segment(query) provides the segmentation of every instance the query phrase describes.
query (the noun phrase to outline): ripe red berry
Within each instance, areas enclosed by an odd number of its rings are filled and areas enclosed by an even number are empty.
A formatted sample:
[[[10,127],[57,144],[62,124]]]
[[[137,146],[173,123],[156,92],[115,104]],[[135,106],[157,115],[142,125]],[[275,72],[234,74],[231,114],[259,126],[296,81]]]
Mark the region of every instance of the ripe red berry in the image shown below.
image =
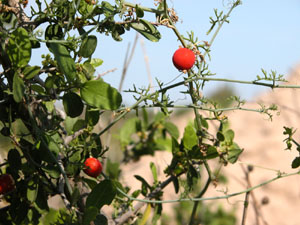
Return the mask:
[[[84,163],[84,169],[83,171],[88,175],[92,177],[97,177],[102,171],[102,165],[100,161],[98,159],[94,158],[87,158]]]
[[[15,188],[15,184],[14,180],[10,174],[4,174],[0,176],[0,194],[4,194],[9,192],[13,190]]]
[[[195,61],[196,58],[194,53],[192,50],[185,48],[178,48],[173,55],[173,58],[172,58],[174,66],[179,70],[189,70],[194,65]]]

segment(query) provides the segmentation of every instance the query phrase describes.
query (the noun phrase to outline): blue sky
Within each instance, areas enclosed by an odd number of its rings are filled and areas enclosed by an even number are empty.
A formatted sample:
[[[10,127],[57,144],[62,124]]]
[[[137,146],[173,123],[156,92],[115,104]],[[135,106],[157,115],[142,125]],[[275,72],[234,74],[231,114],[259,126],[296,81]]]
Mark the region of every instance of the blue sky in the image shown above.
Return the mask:
[[[229,24],[225,24],[215,41],[212,47],[210,66],[210,70],[215,73],[217,77],[245,80],[254,80],[262,68],[268,71],[275,70],[279,73],[286,74],[300,61],[300,0],[244,0],[242,5],[238,6],[232,13]],[[210,36],[205,35],[210,26],[208,17],[213,16],[213,9],[217,8],[225,12],[229,9],[227,0],[168,0],[169,7],[174,7],[180,20],[177,24],[178,30],[183,34],[192,30],[200,40],[210,41]],[[165,83],[169,82],[180,74],[174,67],[171,60],[174,52],[180,44],[170,28],[160,27],[162,38],[157,44],[144,39],[145,46],[149,60],[150,69],[153,80],[157,78]],[[104,60],[103,65],[97,69],[98,74],[117,67],[115,72],[104,75],[104,80],[117,88],[119,84],[125,55],[128,43],[133,43],[135,36],[135,31],[125,33],[122,42],[114,42],[110,36],[97,34],[98,40],[98,46],[93,56]],[[122,89],[130,89],[134,83],[137,87],[148,86],[148,81],[143,52],[139,41]],[[236,92],[240,94],[242,98],[250,99],[258,93],[267,89],[246,85],[234,85]],[[184,88],[178,88],[171,91],[170,95],[173,100],[184,99],[183,95],[179,93]],[[222,83],[211,82],[204,88],[204,93],[213,92]],[[122,93],[125,104],[132,104],[134,100],[130,94]],[[152,0],[142,0],[134,2],[150,7],[155,7]],[[32,61],[40,61],[39,54],[34,54]],[[146,13],[146,17],[154,21],[154,16]],[[181,76],[175,81],[181,81]]]

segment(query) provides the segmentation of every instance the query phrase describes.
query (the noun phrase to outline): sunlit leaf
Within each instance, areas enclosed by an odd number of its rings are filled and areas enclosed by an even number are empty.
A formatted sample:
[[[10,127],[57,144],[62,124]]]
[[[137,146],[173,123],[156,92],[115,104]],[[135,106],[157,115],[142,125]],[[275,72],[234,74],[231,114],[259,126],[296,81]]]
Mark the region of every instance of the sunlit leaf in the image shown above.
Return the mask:
[[[7,53],[12,63],[15,67],[23,67],[27,65],[30,60],[31,56],[31,42],[30,42],[28,33],[24,28],[20,27],[13,32],[12,33],[8,41],[7,48]]]
[[[15,73],[13,79],[13,97],[16,102],[20,102],[22,99],[24,95],[25,87],[24,83],[22,79],[18,74],[19,73]]]
[[[112,87],[107,83],[101,80],[92,80],[85,83],[84,83],[80,90],[81,96],[84,101],[89,105],[95,107],[99,109],[104,109],[113,110],[118,109],[121,104],[122,100],[122,97],[120,93],[116,89]]]
[[[66,47],[64,45],[55,43],[51,43],[50,42],[49,47],[52,51],[58,64],[58,66],[60,70],[66,77],[68,81],[72,81],[75,79],[76,75],[76,68],[75,63]]]
[[[155,26],[148,22],[148,21],[141,19],[140,18],[139,22],[135,22],[130,24],[131,27],[141,34],[146,38],[151,41],[156,42],[160,41],[161,35]]]
[[[87,58],[91,56],[94,52],[97,46],[97,37],[93,35],[89,35],[84,38],[80,47],[79,54],[81,56]]]

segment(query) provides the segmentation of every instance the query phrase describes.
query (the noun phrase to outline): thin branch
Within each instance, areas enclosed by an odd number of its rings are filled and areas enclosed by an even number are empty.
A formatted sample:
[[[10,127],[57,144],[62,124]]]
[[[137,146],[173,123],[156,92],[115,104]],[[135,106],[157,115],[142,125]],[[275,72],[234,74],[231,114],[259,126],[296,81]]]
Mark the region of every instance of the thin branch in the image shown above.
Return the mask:
[[[67,209],[70,210],[72,206],[71,207],[71,203],[68,200],[65,194],[64,190],[65,184],[65,180],[63,175],[61,172],[60,177],[58,183],[58,187],[59,193]],[[58,156],[58,160],[57,160],[60,167],[64,170],[64,167],[60,156]]]
[[[208,173],[208,178],[206,183],[204,187],[201,191],[197,196],[196,198],[201,198],[206,192],[212,180],[212,174],[209,166],[207,162],[205,160],[204,163],[206,169]],[[194,202],[194,204],[192,212],[190,219],[189,225],[193,225],[195,218],[195,217],[199,203],[199,201],[195,201],[197,202]]]
[[[86,128],[82,128],[84,129],[81,129],[77,131],[73,134],[64,138],[64,144],[65,146],[69,145],[70,142],[75,139],[84,132]]]
[[[101,78],[101,77],[107,75],[105,74],[111,73],[117,70],[117,68],[112,68],[114,69],[111,69],[100,74],[98,74],[98,76],[94,79],[97,80]]]
[[[185,198],[169,200],[152,200],[144,199],[134,198],[123,192],[122,190],[118,189],[118,192],[133,201],[137,201],[146,203],[157,204],[174,203],[178,202],[199,201],[207,201],[224,199],[228,199],[254,190],[280,179],[296,175],[300,175],[300,171],[297,171],[297,172],[285,174],[279,174],[275,177],[259,184],[246,189],[239,192],[237,192],[230,194],[222,196],[211,197],[203,198]]]
[[[161,14],[165,11],[160,11],[156,9],[152,8],[150,8],[139,5],[139,9],[140,8],[144,11],[150,12],[152,13],[156,13]],[[136,6],[136,4],[128,2],[123,2],[123,6],[133,8],[137,7]]]
[[[244,204],[243,213],[241,225],[245,225],[246,221],[247,214],[247,210],[249,205],[249,196],[250,192],[246,192],[245,197]],[[250,170],[246,170],[242,165],[242,168],[245,174],[245,179],[247,183],[247,188],[250,188],[251,186],[249,176]]]
[[[147,198],[143,199],[146,201],[141,201],[135,205],[133,210],[130,210],[116,219],[115,220],[115,224],[118,225],[124,224],[126,222],[131,218],[133,218],[137,213],[147,202],[147,200],[148,200],[154,197],[163,189],[170,183],[172,182],[175,177],[173,176],[171,176],[165,181],[158,186],[160,187],[158,187],[149,194]],[[131,200],[132,200],[130,196],[123,192],[121,189],[117,188],[117,189],[120,193],[124,195]]]

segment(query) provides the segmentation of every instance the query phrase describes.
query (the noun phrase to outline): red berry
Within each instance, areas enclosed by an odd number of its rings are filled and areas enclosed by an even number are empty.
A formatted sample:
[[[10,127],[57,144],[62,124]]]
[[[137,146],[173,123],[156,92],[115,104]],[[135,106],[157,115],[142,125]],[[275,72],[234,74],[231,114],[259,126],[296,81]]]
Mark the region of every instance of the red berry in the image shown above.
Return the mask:
[[[9,192],[13,190],[15,188],[15,184],[14,180],[10,174],[4,174],[0,176],[0,194],[4,194]]]
[[[180,48],[175,51],[175,52],[172,59],[173,61],[174,66],[179,70],[189,70],[194,65],[195,61],[196,58],[194,53],[192,50],[185,48]]]
[[[84,163],[84,169],[83,171],[88,175],[92,177],[97,177],[102,171],[102,165],[100,161],[98,159],[94,158],[87,158]]]

